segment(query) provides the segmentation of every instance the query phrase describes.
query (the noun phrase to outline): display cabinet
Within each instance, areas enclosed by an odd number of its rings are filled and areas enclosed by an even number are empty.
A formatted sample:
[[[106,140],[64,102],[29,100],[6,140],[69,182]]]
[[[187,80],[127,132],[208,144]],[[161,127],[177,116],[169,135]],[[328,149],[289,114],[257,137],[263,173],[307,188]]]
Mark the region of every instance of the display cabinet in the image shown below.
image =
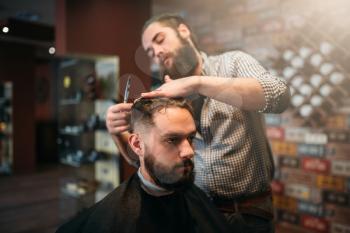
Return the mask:
[[[58,110],[58,136],[57,141],[59,153],[59,159],[62,164],[75,167],[73,175],[61,182],[62,206],[62,212],[67,213],[76,213],[85,208],[90,206],[119,185],[119,156],[118,151],[106,129],[105,122],[105,115],[109,106],[113,105],[117,96],[119,65],[117,57],[73,56],[69,57],[58,58],[55,64],[58,83],[57,88],[58,97],[57,102]]]

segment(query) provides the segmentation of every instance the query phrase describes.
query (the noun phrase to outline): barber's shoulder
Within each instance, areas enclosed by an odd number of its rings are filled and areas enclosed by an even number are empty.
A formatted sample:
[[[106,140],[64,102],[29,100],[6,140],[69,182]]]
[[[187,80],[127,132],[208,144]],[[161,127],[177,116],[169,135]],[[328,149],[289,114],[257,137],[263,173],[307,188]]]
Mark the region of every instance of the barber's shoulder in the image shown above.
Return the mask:
[[[228,57],[233,60],[240,59],[245,57],[250,56],[249,54],[243,51],[239,50],[233,50],[223,53],[223,56]]]
[[[245,56],[249,56],[248,54],[242,51],[238,50],[233,50],[229,51],[223,52],[219,54],[215,54],[208,56],[208,59],[212,62],[217,62],[215,61],[222,62],[233,62],[238,59]]]

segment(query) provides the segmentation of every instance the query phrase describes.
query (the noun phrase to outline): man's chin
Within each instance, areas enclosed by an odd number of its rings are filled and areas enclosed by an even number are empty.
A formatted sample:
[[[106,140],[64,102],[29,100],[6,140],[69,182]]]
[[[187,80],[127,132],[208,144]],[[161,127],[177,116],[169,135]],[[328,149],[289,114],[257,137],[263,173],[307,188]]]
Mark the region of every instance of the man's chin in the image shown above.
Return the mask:
[[[186,175],[184,175],[177,181],[173,183],[161,183],[157,184],[164,188],[168,190],[179,191],[186,189],[192,185],[194,181],[194,173],[192,172],[188,172],[190,173],[182,173]]]
[[[187,180],[182,180],[175,183],[169,184],[165,184],[161,185],[164,186],[162,187],[168,190],[175,191],[180,191],[185,190],[190,187],[193,183],[193,181]]]

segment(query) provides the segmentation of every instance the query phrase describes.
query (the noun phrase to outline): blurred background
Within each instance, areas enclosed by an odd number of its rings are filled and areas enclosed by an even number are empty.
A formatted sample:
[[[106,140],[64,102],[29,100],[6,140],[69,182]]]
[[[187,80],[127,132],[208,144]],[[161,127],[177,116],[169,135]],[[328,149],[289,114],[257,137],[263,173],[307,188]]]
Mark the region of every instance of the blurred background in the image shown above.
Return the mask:
[[[131,99],[135,98],[142,92],[160,85],[156,70],[149,62],[141,48],[140,39],[142,24],[153,15],[165,12],[179,13],[188,20],[198,38],[199,47],[209,54],[238,49],[250,53],[273,73],[282,77],[288,82],[292,93],[291,106],[282,115],[266,114],[267,134],[274,153],[276,169],[275,178],[272,184],[277,232],[322,232],[341,233],[350,232],[350,112],[350,2],[346,0],[321,1],[317,0],[165,0],[105,0],[101,1],[93,0],[0,0],[0,232],[43,233],[54,232],[60,224],[101,199],[134,171],[121,158],[105,128],[105,111],[111,105],[121,100],[127,78],[132,77]]]

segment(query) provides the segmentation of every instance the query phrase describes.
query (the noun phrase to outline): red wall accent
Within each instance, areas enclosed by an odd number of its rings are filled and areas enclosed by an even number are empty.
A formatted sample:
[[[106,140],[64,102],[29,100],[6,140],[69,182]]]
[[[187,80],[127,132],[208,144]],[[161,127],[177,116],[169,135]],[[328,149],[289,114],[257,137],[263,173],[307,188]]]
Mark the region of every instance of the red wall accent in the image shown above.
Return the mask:
[[[53,99],[53,84],[52,84],[54,77],[52,69],[48,61],[39,62],[37,60],[35,70],[36,96],[35,115],[36,121],[42,121],[46,122],[54,120],[54,107],[55,107]]]

